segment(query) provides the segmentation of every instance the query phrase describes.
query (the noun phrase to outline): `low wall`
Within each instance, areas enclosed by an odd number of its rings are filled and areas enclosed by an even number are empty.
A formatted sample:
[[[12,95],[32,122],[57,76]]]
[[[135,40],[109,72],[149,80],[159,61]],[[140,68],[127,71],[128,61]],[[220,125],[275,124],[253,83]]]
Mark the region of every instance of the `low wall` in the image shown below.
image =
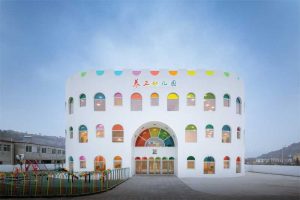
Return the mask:
[[[251,172],[265,173],[272,174],[284,175],[295,176],[299,176],[300,178],[300,166],[290,166],[272,165],[245,165],[245,170]]]
[[[20,165],[0,165],[0,172],[12,172],[16,167],[19,168],[20,168]],[[52,170],[56,169],[60,167],[64,167],[64,164],[45,164],[45,165],[48,170]],[[23,165],[22,167],[24,170],[25,166],[25,165]],[[42,166],[41,166],[41,168],[45,168]],[[30,169],[32,169],[31,166]],[[43,164],[39,164],[41,165]]]

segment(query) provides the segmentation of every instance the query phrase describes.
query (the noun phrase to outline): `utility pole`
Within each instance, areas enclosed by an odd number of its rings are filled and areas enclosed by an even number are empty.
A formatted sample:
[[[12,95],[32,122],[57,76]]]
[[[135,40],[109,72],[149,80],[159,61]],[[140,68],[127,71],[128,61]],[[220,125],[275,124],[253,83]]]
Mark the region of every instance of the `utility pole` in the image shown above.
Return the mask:
[[[282,159],[281,158],[282,164],[283,166],[284,164],[283,155],[283,151],[285,147],[286,146],[283,146],[282,150],[281,154],[282,153],[281,157]]]

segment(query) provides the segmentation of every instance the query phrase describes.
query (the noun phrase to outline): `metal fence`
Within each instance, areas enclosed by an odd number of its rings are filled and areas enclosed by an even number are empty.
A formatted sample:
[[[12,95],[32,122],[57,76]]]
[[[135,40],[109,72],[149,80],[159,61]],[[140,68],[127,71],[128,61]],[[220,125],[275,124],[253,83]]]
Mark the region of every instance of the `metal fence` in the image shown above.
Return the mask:
[[[97,193],[109,190],[110,189],[123,182],[129,178],[129,168],[122,168],[120,169],[106,170],[102,172],[87,172],[73,173],[73,174],[66,172],[35,172],[13,173],[0,173],[0,197],[42,197],[65,196],[73,196]]]

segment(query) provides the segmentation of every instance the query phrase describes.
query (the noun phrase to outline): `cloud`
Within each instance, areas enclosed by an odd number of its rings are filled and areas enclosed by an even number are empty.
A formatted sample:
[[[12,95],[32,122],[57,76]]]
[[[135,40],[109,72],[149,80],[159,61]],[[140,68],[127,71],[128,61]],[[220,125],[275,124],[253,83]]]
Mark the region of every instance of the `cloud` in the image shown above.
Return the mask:
[[[137,15],[139,12],[130,8],[122,13],[111,25],[107,30],[100,29],[96,30],[89,42],[84,48],[84,52],[87,56],[87,58],[91,64],[101,67],[111,67],[116,68],[123,66],[129,68],[140,67],[145,68],[158,67],[169,68],[167,67],[184,68],[210,68],[219,69],[230,68],[237,63],[236,59],[241,52],[241,49],[236,39],[229,34],[219,31],[224,28],[212,19],[203,18],[193,19],[190,15],[181,16],[182,9],[173,7],[163,13],[154,10],[148,11],[147,16],[141,21]],[[217,25],[214,27],[207,24],[209,19],[211,23]],[[128,24],[128,26],[120,25],[121,23]]]

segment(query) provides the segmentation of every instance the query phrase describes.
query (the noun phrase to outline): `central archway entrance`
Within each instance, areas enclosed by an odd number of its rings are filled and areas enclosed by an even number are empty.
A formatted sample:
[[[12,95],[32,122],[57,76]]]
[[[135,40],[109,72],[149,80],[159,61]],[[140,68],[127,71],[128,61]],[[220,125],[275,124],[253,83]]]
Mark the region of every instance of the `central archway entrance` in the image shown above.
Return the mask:
[[[177,174],[177,140],[173,130],[165,124],[161,122],[149,122],[144,124],[137,129],[134,135],[132,143],[133,150],[132,173],[137,175],[141,174],[154,175],[168,175]]]

